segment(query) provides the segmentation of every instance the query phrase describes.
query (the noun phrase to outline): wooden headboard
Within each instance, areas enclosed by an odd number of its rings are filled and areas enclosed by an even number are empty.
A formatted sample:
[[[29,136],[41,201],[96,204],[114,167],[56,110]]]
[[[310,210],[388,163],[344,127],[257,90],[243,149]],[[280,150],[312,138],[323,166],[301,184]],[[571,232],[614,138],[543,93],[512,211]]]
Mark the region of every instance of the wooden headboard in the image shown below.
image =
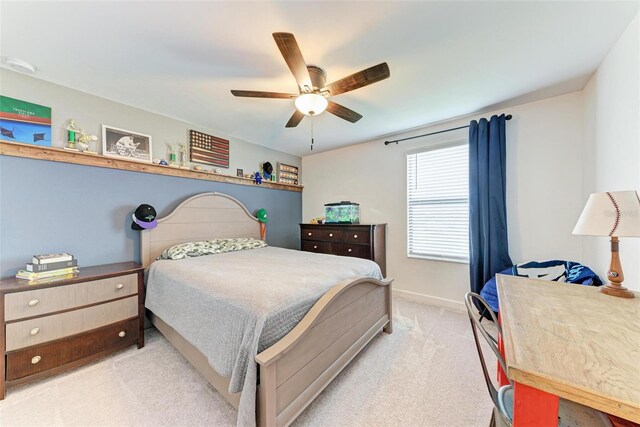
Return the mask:
[[[195,195],[189,198],[176,207],[169,215],[157,220],[157,228],[141,231],[141,262],[145,268],[152,262],[166,249],[174,245],[191,241],[243,237],[260,239],[260,222],[247,209],[242,203],[230,196],[221,193],[212,192]]]

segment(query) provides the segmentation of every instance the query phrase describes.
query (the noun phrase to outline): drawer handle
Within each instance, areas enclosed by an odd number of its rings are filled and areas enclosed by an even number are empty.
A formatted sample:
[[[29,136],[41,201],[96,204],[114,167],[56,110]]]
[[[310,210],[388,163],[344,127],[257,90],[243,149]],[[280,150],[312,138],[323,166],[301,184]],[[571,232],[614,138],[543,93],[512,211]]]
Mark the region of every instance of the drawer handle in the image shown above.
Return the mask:
[[[352,249],[350,248],[349,247],[348,252],[352,252]]]
[[[121,283],[120,283],[116,285],[116,289],[119,290],[124,288],[124,285]]]
[[[32,307],[38,304],[39,302],[39,300],[37,299],[33,299],[28,302],[28,306]]]
[[[126,336],[126,332],[123,330],[124,331],[120,331],[118,334],[118,336],[122,338]]]
[[[30,335],[33,336],[37,335],[40,331],[40,328],[36,327],[30,330]]]
[[[314,245],[313,248],[316,249],[319,247],[316,245]]]
[[[330,232],[329,237],[333,237],[333,233],[331,233]]]
[[[312,233],[310,232],[309,231],[308,236],[312,236]]]
[[[358,236],[356,233],[353,237],[355,238],[353,239],[357,239],[358,237]]]
[[[37,355],[39,356],[36,356],[31,359],[31,363],[35,365],[36,364],[40,362],[41,360],[41,356]]]

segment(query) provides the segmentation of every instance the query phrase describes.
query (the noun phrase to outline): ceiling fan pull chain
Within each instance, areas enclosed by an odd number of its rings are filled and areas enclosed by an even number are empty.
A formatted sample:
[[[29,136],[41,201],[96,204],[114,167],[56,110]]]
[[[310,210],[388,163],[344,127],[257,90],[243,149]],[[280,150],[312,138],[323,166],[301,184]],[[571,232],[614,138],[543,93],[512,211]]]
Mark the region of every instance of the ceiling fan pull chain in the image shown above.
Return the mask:
[[[313,125],[314,119],[313,114],[311,117],[310,115],[311,121],[311,151],[313,151],[314,138],[313,129]]]

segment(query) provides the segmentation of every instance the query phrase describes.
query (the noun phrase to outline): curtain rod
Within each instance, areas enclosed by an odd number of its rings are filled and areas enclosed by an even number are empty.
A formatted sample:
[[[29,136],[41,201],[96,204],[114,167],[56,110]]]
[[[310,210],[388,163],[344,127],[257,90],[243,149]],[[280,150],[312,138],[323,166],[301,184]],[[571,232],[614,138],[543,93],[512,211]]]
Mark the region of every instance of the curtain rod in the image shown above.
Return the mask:
[[[384,144],[387,145],[394,143],[398,144],[400,142],[413,139],[429,136],[466,128],[470,127],[467,124],[466,126],[462,126],[443,130],[424,134],[405,138],[399,139],[397,140],[385,141]],[[511,114],[507,115],[506,115],[505,119],[507,120],[511,120],[512,119],[512,115]]]

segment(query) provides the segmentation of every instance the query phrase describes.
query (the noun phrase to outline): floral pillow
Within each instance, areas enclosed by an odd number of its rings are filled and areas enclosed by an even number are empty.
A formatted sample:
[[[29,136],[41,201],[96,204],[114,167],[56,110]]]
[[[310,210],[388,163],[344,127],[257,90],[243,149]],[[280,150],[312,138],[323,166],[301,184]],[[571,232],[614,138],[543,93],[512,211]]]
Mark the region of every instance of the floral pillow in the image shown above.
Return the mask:
[[[251,238],[233,238],[229,239],[217,239],[213,240],[189,242],[175,245],[170,248],[165,250],[156,260],[177,260],[192,257],[197,257],[207,255],[237,251],[249,249],[260,248],[268,246],[264,241]]]

